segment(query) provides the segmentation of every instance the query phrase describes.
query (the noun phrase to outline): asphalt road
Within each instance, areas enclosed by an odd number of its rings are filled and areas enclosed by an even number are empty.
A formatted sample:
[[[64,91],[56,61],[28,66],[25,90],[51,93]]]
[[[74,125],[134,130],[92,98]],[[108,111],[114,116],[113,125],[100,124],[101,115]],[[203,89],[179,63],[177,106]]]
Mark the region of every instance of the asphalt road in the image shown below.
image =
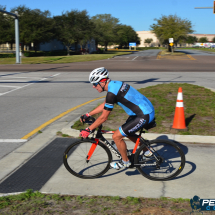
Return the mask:
[[[116,72],[214,72],[214,60],[215,54],[209,54],[204,52],[189,50],[182,50],[187,52],[187,54],[192,56],[195,60],[191,60],[186,54],[184,59],[158,59],[157,54],[162,50],[145,50],[147,51],[133,53],[132,55],[126,55],[104,60],[84,62],[71,63],[63,64],[46,64],[24,65],[0,65],[0,72],[7,72],[7,71],[16,73],[19,72],[89,72],[95,68],[105,66],[108,70]]]
[[[143,87],[165,83],[189,83],[202,86],[209,88],[214,88],[215,75],[214,70],[215,55],[196,55],[189,53],[197,60],[177,60],[157,59],[158,50],[150,50],[145,52],[136,53],[129,56],[122,56],[107,60],[102,61],[55,65],[7,65],[0,66],[0,100],[1,104],[0,113],[1,124],[0,125],[0,151],[5,151],[4,155],[19,147],[18,151],[12,155],[13,159],[8,163],[17,163],[20,157],[31,153],[34,147],[40,147],[40,139],[39,135],[31,140],[33,141],[32,146],[21,151],[21,146],[24,143],[11,141],[11,144],[4,140],[18,140],[42,124],[63,112],[78,105],[98,97],[105,95],[105,93],[99,94],[88,81],[89,72],[96,67],[104,65],[109,70],[111,79],[126,81],[137,89]],[[103,178],[97,179],[93,182],[84,180],[81,182],[67,172],[62,165],[40,191],[49,192],[81,194],[85,191],[85,194],[96,195],[119,195],[119,190],[122,197],[127,195],[134,196],[157,197],[163,196],[180,197],[193,197],[193,195],[199,195],[200,197],[213,198],[214,190],[210,188],[213,187],[213,176],[209,173],[213,172],[213,166],[204,167],[208,162],[213,163],[214,147],[209,145],[196,147],[196,145],[183,146],[186,154],[187,161],[186,168],[178,178],[169,182],[153,182],[146,179],[141,176],[134,170],[128,170],[116,173],[111,170]],[[47,135],[53,135],[57,132],[53,128],[51,132],[47,129],[46,133],[40,135],[50,139]],[[79,109],[81,115],[87,109]],[[122,175],[125,183],[121,183]],[[110,184],[105,187],[104,184]],[[24,160],[19,163],[26,162]],[[135,184],[131,183],[131,179]]]
[[[4,143],[3,139],[18,139],[18,140],[39,126],[63,112],[71,108],[95,98],[102,96],[105,93],[98,94],[88,82],[88,76],[91,70],[99,66],[104,66],[109,70],[111,79],[121,80],[127,82],[137,89],[143,87],[164,83],[190,83],[210,88],[214,88],[215,72],[205,72],[208,70],[214,71],[215,55],[205,56],[198,55],[199,60],[186,60],[182,61],[174,60],[158,60],[157,55],[160,50],[149,50],[141,52],[137,52],[131,55],[127,55],[116,57],[112,59],[100,61],[67,64],[72,71],[60,70],[66,67],[64,64],[58,65],[0,65],[0,100],[1,104],[0,115],[1,120],[0,129],[0,141]],[[197,63],[203,68],[207,68],[206,70],[198,68],[197,72],[193,72],[194,68],[198,67]],[[12,69],[11,68],[19,70],[21,67],[24,71],[7,71]],[[130,72],[125,67],[132,67]],[[151,72],[144,68],[149,66]],[[190,55],[194,51],[188,51]],[[162,69],[163,66],[167,69]],[[172,70],[170,72],[165,70]]]

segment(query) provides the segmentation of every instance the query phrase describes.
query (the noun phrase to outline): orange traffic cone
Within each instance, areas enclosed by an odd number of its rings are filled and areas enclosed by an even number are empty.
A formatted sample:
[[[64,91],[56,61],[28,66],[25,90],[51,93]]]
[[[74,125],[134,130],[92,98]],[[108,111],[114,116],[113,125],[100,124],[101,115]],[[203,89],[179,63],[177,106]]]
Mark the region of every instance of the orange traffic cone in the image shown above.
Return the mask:
[[[183,98],[182,89],[183,88],[179,87],[178,92],[176,106],[174,118],[173,124],[172,128],[177,129],[187,129],[186,127],[185,120],[184,109],[183,102]]]

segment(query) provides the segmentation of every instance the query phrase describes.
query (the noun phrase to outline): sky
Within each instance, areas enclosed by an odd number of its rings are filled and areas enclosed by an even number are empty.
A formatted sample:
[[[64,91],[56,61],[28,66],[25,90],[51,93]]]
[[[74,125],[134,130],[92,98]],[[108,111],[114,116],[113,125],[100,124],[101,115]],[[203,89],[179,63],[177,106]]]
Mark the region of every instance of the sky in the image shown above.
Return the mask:
[[[42,11],[49,10],[52,16],[62,15],[62,12],[70,11],[75,9],[81,11],[85,9],[90,17],[94,16],[98,14],[110,14],[114,17],[119,19],[120,23],[123,24],[132,26],[135,31],[146,31],[150,30],[150,25],[157,22],[153,19],[158,19],[163,16],[176,15],[181,18],[191,21],[193,28],[195,34],[215,34],[215,14],[213,14],[213,9],[195,9],[195,7],[213,7],[213,0],[63,0],[59,1],[53,0],[10,0],[4,1],[0,0],[0,5],[6,6],[6,10],[9,11],[14,7],[18,6],[23,5],[31,9],[39,9]]]

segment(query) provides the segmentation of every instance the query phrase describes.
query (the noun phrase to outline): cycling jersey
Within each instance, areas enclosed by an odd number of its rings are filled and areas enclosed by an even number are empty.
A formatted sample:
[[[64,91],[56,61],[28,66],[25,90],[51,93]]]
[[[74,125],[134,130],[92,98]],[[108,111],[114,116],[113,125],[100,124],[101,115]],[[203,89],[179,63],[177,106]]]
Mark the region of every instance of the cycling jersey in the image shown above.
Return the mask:
[[[131,127],[130,125],[128,129],[126,129],[127,131],[121,131],[122,127],[119,128],[121,133],[123,136],[127,136],[129,132],[128,131],[129,130],[134,132],[134,131],[138,130],[146,124],[150,123],[154,118],[154,108],[150,101],[143,95],[131,86],[123,82],[117,81],[110,81],[108,85],[108,90],[106,98],[106,102],[103,109],[111,111],[113,108],[115,103],[121,106],[129,116],[137,116],[134,118],[136,118],[135,122],[137,122],[136,126],[134,126],[134,123],[130,123]],[[148,115],[148,120],[145,121],[146,115]],[[136,129],[132,128],[133,125]]]
[[[129,116],[135,116],[135,115],[139,116],[148,114],[150,115],[153,111],[154,113],[154,108],[150,101],[143,95],[131,86],[123,82],[117,81],[110,81],[108,85],[108,90],[106,98],[106,102],[104,108],[104,109],[109,110],[111,111],[113,108],[115,103],[121,106]],[[151,117],[149,122],[154,119],[152,118],[151,120]]]

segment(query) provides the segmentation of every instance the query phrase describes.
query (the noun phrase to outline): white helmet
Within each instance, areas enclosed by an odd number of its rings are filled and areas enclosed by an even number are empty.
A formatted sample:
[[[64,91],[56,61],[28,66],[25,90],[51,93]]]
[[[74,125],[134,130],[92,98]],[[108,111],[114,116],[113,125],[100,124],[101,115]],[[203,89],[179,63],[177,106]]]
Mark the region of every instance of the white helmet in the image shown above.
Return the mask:
[[[95,69],[90,73],[89,78],[90,83],[97,83],[101,80],[105,78],[109,78],[109,74],[107,69],[103,67]]]

